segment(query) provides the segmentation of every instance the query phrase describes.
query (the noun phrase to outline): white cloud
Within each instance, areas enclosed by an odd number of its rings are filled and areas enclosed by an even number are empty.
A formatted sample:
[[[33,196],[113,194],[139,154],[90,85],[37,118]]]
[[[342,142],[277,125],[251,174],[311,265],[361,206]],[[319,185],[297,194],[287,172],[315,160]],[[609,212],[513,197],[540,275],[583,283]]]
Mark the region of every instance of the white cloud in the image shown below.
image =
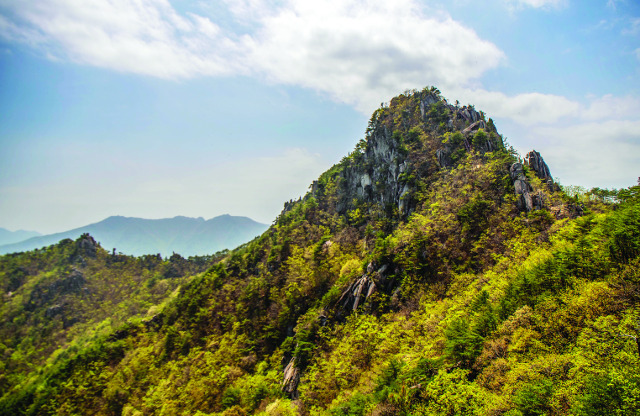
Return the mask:
[[[588,106],[580,114],[581,118],[588,120],[616,119],[618,120],[630,118],[637,118],[640,113],[640,99],[631,96],[618,97],[608,94],[601,97],[591,98]]]
[[[262,20],[262,27],[249,44],[249,59],[270,79],[276,82],[303,86],[327,93],[335,99],[354,105],[360,110],[367,113],[402,90],[430,84],[441,86],[464,84],[481,76],[485,71],[498,65],[504,54],[494,45],[479,38],[474,32],[448,17],[424,17],[413,0],[403,0],[391,2],[334,0],[322,2],[293,1],[289,2],[289,7]]]
[[[13,40],[21,40],[40,47],[46,54],[80,63],[126,72],[131,72],[165,78],[187,77],[200,74],[220,75],[239,71],[232,58],[237,52],[235,44],[222,34],[217,26],[206,18],[194,15],[180,16],[166,0],[144,0],[133,2],[125,0],[41,0],[4,5],[11,8],[16,21],[9,26],[0,24],[0,35]]]
[[[228,13],[247,33],[229,31],[235,25],[193,13],[178,13],[167,0],[0,0],[0,36],[12,42],[21,42],[39,48],[44,55],[109,69],[170,79],[241,74],[262,77],[272,82],[309,88],[354,106],[366,114],[404,89],[436,85],[450,98],[472,103],[495,119],[513,121],[532,143],[541,139],[555,158],[566,157],[574,161],[566,179],[595,172],[602,178],[629,174],[637,164],[639,127],[640,101],[633,97],[588,97],[582,102],[557,95],[534,92],[511,95],[475,87],[485,72],[500,65],[506,57],[496,45],[479,37],[474,31],[441,12],[428,10],[416,0],[326,0],[322,2],[303,0],[223,0]],[[254,180],[262,174],[269,175],[268,183],[280,183],[279,192],[307,185],[322,169],[312,156],[294,153],[279,158],[257,160],[228,167],[226,171],[207,172],[207,177],[233,177],[233,189],[243,189],[250,194],[263,195],[266,188]],[[556,8],[565,5],[564,0],[507,0],[512,7]],[[209,192],[238,192],[218,184],[210,187]],[[310,168],[296,165],[296,159],[304,161],[318,171],[309,177]],[[629,33],[639,26],[634,22]],[[640,48],[634,52],[640,60]]]
[[[538,128],[528,134],[532,137],[544,138],[536,150],[540,151],[548,163],[554,176],[558,176],[564,184],[607,187],[623,187],[633,185],[640,174],[640,121],[610,120],[606,121]]]
[[[210,19],[190,13],[183,16],[177,13],[167,0],[141,0],[134,2],[126,0],[44,0],[16,3],[3,1],[11,9],[17,23],[0,22],[0,29],[5,38],[28,40],[50,54],[84,64],[165,78],[177,78],[204,75],[250,74],[263,76],[274,82],[306,87],[325,93],[337,100],[354,105],[366,114],[401,90],[429,84],[441,86],[464,85],[500,63],[505,56],[495,45],[478,37],[475,32],[441,13],[426,16],[416,0],[330,0],[322,2],[287,0],[276,4],[262,0],[226,1],[235,18],[253,24],[252,35],[226,32]]]
[[[624,187],[634,184],[640,173],[640,116],[640,99],[632,96],[617,97],[609,94],[600,97],[590,96],[581,101],[575,101],[561,96],[537,93],[518,94],[511,96],[494,91],[459,89],[450,96],[475,104],[477,110],[482,110],[495,120],[501,133],[508,136],[510,142],[524,154],[533,148],[541,153],[549,165],[553,176],[559,177],[563,184],[608,187]]]
[[[620,97],[609,94],[600,97],[589,96],[582,102],[574,101],[562,96],[535,92],[510,95],[499,92],[480,89],[454,89],[444,91],[451,99],[455,98],[465,103],[473,103],[478,110],[482,110],[491,117],[511,120],[523,126],[538,126],[555,124],[562,122],[570,121],[574,123],[601,120],[618,120],[637,119],[640,112],[640,99],[633,96],[626,96]]]
[[[544,8],[557,8],[561,6],[565,3],[565,0],[505,0],[511,5],[521,7]]]
[[[504,93],[479,89],[472,90],[463,89],[455,92],[457,97],[462,97],[463,101],[475,104],[477,109],[485,111],[490,117],[499,118],[508,118],[522,125],[529,126],[537,124],[547,124],[556,122],[561,119],[579,114],[580,104],[558,95],[535,93],[526,93],[509,96]]]

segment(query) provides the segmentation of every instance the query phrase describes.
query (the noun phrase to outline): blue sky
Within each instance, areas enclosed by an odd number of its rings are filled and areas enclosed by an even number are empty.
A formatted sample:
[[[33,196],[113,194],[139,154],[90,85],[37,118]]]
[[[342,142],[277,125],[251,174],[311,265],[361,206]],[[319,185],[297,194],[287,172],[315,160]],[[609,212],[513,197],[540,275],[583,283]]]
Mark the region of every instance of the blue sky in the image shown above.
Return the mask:
[[[636,183],[640,170],[640,4],[634,0],[497,0],[479,1],[363,0],[217,0],[0,0],[0,227],[55,232],[81,226],[114,215],[160,218],[181,215],[210,218],[225,213],[245,215],[268,224],[280,212],[283,202],[304,194],[312,180],[350,151],[363,134],[372,110],[407,89],[436,85],[450,101],[470,102],[493,118],[499,130],[521,154],[535,148],[546,158],[552,172],[563,184],[622,188]]]

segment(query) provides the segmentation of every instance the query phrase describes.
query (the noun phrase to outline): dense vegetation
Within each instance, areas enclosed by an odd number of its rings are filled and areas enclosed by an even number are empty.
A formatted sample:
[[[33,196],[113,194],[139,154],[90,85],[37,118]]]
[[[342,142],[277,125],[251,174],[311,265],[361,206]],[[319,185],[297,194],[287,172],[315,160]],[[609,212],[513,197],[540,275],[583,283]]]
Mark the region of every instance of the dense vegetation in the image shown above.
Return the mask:
[[[87,238],[63,242],[45,250],[0,257],[2,356],[0,414],[227,415],[263,414],[362,415],[630,415],[640,413],[640,185],[621,191],[564,192],[540,180],[530,168],[523,169],[542,209],[522,210],[509,169],[518,159],[499,136],[491,120],[471,123],[460,115],[469,108],[448,105],[434,88],[404,93],[374,113],[364,138],[352,153],[322,175],[301,200],[289,203],[264,235],[227,254],[197,259],[110,256]]]

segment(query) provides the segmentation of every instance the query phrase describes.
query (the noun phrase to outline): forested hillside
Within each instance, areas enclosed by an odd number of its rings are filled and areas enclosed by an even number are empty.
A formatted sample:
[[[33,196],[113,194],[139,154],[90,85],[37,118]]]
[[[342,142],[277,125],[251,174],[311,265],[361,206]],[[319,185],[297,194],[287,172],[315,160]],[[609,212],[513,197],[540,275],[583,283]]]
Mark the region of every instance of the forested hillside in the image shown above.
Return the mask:
[[[402,94],[374,112],[366,132],[354,151],[319,177],[301,200],[289,202],[270,228],[258,238],[228,253],[196,259],[111,256],[86,237],[38,251],[0,257],[2,356],[0,414],[221,415],[640,415],[640,185],[617,191],[595,190],[567,195],[553,179],[542,157],[534,151],[522,159],[503,141],[492,120],[470,106],[450,105],[434,87]]]

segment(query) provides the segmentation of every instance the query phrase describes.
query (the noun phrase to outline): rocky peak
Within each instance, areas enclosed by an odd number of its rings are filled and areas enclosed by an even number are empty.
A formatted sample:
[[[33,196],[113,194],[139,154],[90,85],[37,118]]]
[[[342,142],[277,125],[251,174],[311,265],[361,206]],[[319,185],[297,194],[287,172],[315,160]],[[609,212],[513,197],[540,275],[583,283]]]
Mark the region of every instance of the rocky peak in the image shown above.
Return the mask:
[[[524,165],[521,163],[515,163],[511,166],[510,171],[511,178],[514,184],[516,196],[518,194],[518,205],[520,209],[528,212],[536,209],[540,209],[544,206],[543,194],[534,190],[524,172],[525,165],[531,169],[537,177],[541,179],[547,186],[550,191],[554,191],[558,187],[554,183],[547,165],[538,151],[532,150],[526,156],[524,160]]]
[[[545,162],[541,155],[537,151],[533,150],[525,156],[524,162],[536,175],[539,178],[544,182],[545,182],[550,190],[554,190],[554,182],[552,177],[548,166]]]
[[[388,107],[383,107],[375,111],[367,130],[367,137],[357,147],[350,157],[350,161],[341,172],[342,199],[337,206],[337,212],[344,213],[354,208],[354,197],[359,201],[376,204],[388,211],[392,209],[402,216],[408,215],[413,210],[411,177],[433,174],[436,170],[453,167],[464,153],[474,151],[482,154],[503,148],[502,140],[495,130],[492,122],[487,123],[482,113],[477,111],[471,106],[450,105],[435,88],[428,88],[420,92],[414,91],[394,98]],[[417,158],[411,155],[412,145],[421,154]],[[312,186],[312,191],[316,191],[316,186]]]
[[[77,250],[78,255],[83,255],[91,258],[95,258],[97,250],[99,245],[93,237],[89,233],[84,233],[75,242]]]
[[[531,168],[539,178],[543,180],[552,179],[548,166],[538,151],[532,150],[526,155],[525,160],[525,164]]]

